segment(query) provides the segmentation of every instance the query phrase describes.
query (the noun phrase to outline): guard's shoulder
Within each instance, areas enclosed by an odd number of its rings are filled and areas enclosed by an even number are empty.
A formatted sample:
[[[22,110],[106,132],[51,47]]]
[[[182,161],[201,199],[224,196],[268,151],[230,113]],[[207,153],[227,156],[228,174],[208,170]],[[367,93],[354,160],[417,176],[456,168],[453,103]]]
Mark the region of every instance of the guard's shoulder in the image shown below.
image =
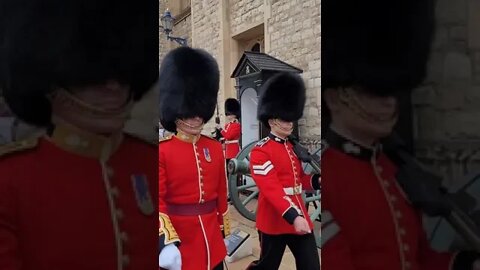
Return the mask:
[[[131,139],[131,141],[133,141],[142,144],[146,144],[152,146],[156,145],[157,144],[156,140],[151,137],[152,136],[145,135],[141,135],[133,133],[124,133],[125,136]]]
[[[206,135],[202,134],[201,135],[202,137],[214,142],[219,143],[216,139]]]
[[[221,142],[217,141],[216,139],[206,135],[204,135],[202,133],[201,137],[206,139],[206,142],[204,142],[208,145],[215,146],[213,147],[218,147],[219,150],[222,151],[222,146]]]
[[[13,142],[0,146],[0,158],[16,153],[18,153],[35,148],[38,144],[38,142],[39,138],[35,137],[36,138],[30,138]]]
[[[159,140],[159,143],[161,143],[169,141],[173,138],[173,135],[169,135],[165,137],[164,137]]]
[[[270,138],[268,137],[266,137],[264,138],[258,142],[257,142],[256,146],[258,147],[262,147],[267,144],[270,140]]]

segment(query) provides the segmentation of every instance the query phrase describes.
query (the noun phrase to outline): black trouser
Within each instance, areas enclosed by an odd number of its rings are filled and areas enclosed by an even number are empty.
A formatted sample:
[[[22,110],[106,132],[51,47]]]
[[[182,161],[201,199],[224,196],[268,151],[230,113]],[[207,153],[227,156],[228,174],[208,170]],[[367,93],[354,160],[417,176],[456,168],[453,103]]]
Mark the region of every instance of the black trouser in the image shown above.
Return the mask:
[[[298,270],[320,270],[320,265],[318,253],[318,249],[316,245],[315,237],[313,233],[302,235],[287,234],[277,235],[271,235],[263,233],[259,231],[261,250],[260,259],[251,263],[247,268],[247,270],[277,270],[281,263],[286,246],[288,246],[295,258],[296,268]]]
[[[222,262],[218,264],[218,265],[213,268],[213,270],[224,270],[223,260]]]

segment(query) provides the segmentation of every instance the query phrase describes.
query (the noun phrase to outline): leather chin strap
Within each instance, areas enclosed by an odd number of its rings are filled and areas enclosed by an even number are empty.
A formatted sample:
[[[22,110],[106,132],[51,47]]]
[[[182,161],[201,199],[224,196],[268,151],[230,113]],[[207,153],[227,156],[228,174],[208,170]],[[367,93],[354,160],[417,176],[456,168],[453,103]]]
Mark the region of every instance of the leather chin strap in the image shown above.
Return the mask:
[[[194,130],[198,132],[199,134],[202,131],[205,124],[206,123],[203,123],[199,126],[194,126],[190,124],[189,124],[184,121],[180,119],[177,119],[175,122],[177,129],[178,129],[182,130],[183,128],[178,126],[186,126],[186,127]],[[183,131],[186,133],[189,133],[185,131]]]
[[[111,110],[109,109],[105,109],[95,106],[80,99],[65,89],[61,88],[56,91],[50,96],[52,103],[56,104],[60,104],[64,107],[66,106],[70,106],[70,110],[76,110],[81,113],[87,116],[92,116],[102,118],[110,118],[115,119],[122,118],[126,119],[130,113],[133,106],[133,102],[131,98],[130,100],[121,107]]]
[[[276,118],[274,121],[274,123],[277,127],[283,131],[288,132],[292,132],[294,129],[292,125],[292,128],[285,128],[283,127],[279,124],[278,123]]]
[[[339,94],[339,98],[342,103],[356,114],[360,116],[363,119],[371,123],[377,123],[382,120],[377,118],[371,114],[367,112],[358,99],[355,90],[351,88],[341,88]],[[395,118],[398,113],[397,111],[391,118]]]

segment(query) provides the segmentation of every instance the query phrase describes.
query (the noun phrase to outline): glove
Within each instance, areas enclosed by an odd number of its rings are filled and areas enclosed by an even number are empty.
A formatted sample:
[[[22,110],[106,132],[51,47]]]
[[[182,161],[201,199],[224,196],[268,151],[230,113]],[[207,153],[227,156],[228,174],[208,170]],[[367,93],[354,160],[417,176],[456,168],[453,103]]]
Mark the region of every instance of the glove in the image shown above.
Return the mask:
[[[159,255],[159,264],[160,268],[162,268],[172,270],[181,270],[182,264],[181,258],[181,254],[178,248],[173,244],[169,244],[162,249]]]
[[[473,265],[473,270],[480,270],[480,259],[479,259],[475,261]]]

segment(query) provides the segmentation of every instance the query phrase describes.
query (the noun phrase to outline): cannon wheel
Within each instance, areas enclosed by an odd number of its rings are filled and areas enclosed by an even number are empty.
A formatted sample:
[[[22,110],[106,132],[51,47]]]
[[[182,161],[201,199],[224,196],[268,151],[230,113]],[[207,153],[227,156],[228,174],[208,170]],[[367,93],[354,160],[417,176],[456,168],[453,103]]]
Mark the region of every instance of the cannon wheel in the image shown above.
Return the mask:
[[[241,215],[246,218],[252,221],[255,221],[256,211],[256,207],[253,203],[258,197],[258,190],[248,190],[251,189],[256,189],[256,184],[249,184],[243,185],[242,183],[247,179],[251,179],[250,171],[244,172],[245,173],[235,172],[239,169],[234,167],[242,166],[248,166],[250,159],[250,153],[256,144],[256,142],[252,142],[241,150],[233,162],[232,159],[228,165],[228,172],[234,171],[233,173],[229,173],[228,181],[229,193],[231,201],[234,206]]]
[[[252,142],[252,143],[243,148],[236,158],[231,160],[228,166],[229,175],[228,180],[229,193],[232,204],[241,215],[249,220],[254,221],[256,220],[256,210],[257,212],[256,202],[259,192],[251,177],[249,168],[250,154],[257,142]],[[312,206],[316,209],[310,215],[310,220],[320,222],[321,218],[320,195],[320,191],[312,193],[304,194],[302,196],[307,206]],[[304,170],[308,173],[313,170],[311,166],[307,164],[304,164]],[[318,234],[316,234],[317,246],[320,247],[320,238]],[[317,149],[314,154],[319,155],[321,149]],[[250,183],[245,183],[248,178]]]

